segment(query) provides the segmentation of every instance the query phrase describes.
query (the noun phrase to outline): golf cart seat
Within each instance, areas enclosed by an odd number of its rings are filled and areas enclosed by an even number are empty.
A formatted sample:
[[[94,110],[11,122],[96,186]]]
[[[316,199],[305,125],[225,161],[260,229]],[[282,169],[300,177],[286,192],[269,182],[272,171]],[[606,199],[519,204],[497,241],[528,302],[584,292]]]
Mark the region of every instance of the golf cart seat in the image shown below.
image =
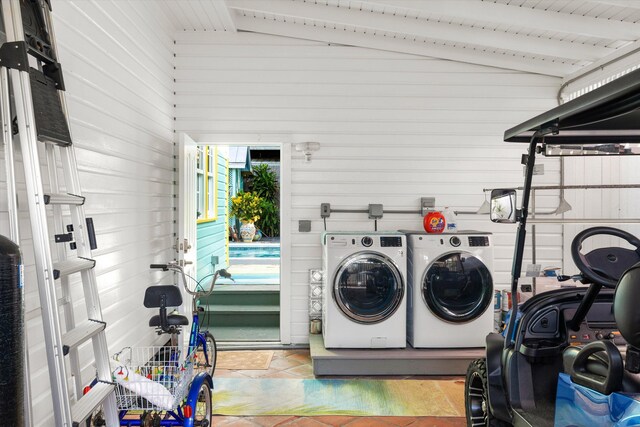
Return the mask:
[[[637,302],[640,296],[640,263],[635,265],[624,273],[617,286],[613,304],[614,316],[621,335],[627,342],[627,366],[623,361],[622,355],[613,341],[606,340],[594,341],[582,347],[567,347],[563,353],[563,366],[564,372],[570,375],[573,382],[591,388],[604,394],[615,392],[640,393],[640,376],[637,372],[638,368],[637,363],[629,363],[629,353],[640,354],[640,312],[637,308]]]
[[[158,286],[151,286],[146,289],[144,301],[144,306],[148,308],[159,308],[159,314],[152,316],[149,322],[149,326],[160,328],[159,333],[163,332],[168,333],[173,333],[177,332],[180,326],[189,324],[188,318],[179,314],[167,314],[167,307],[176,307],[182,305],[182,296],[179,288],[173,285],[162,285]]]

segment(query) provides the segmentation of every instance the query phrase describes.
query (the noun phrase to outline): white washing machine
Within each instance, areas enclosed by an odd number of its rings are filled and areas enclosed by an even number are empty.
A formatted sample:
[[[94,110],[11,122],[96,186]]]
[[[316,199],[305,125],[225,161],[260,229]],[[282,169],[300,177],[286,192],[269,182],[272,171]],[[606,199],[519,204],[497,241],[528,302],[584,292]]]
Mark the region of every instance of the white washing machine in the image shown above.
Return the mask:
[[[415,231],[407,231],[408,256],[408,299],[407,308],[408,322],[407,339],[414,348],[451,348],[484,347],[487,334],[493,331],[493,307],[494,299],[492,273],[493,261],[492,233],[472,231],[459,231],[454,233],[431,234]]]
[[[407,260],[406,237],[402,234],[395,232],[327,232],[322,235],[324,279],[323,323],[322,328],[325,348],[406,348],[406,284]]]

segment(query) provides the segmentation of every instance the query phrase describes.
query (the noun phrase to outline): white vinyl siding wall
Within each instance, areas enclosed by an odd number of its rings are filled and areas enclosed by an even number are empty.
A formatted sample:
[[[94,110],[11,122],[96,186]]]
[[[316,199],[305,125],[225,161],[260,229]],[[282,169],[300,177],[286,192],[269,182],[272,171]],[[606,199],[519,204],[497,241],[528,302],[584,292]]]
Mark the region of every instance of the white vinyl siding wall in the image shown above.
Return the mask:
[[[636,236],[640,236],[640,226],[637,222],[640,217],[640,189],[592,189],[566,190],[566,199],[573,207],[572,211],[565,214],[565,218],[635,219],[636,223],[614,223],[566,224],[564,231],[565,263],[568,273],[575,274],[579,272],[573,263],[570,250],[572,241],[576,234],[587,228],[595,226],[608,226],[625,230]],[[639,159],[635,156],[608,157],[604,156],[591,158],[565,158],[565,180],[567,185],[595,185],[640,184],[640,176]],[[631,247],[616,237],[604,237],[589,240],[585,243],[582,252],[587,253],[596,247],[605,246],[618,246]]]
[[[159,262],[173,257],[174,209],[173,79],[172,22],[157,8],[149,8],[144,2],[107,0],[103,1],[53,1],[54,22],[67,91],[72,134],[74,139],[87,215],[95,220],[98,248],[93,252],[110,353],[128,345],[150,345],[160,340],[147,325],[151,312],[142,306],[145,287],[162,279],[161,274],[152,275],[147,268],[151,262]],[[25,285],[27,326],[35,424],[41,426],[53,426],[51,397],[33,261],[31,234],[26,208],[24,177],[21,163],[17,167],[20,204],[22,248],[26,267]],[[92,344],[88,343],[79,348],[83,379],[87,384],[94,375]],[[87,317],[79,279],[76,274],[71,281],[77,321]],[[0,233],[8,236],[6,189],[4,172],[0,177]]]
[[[450,206],[457,210],[475,211],[483,201],[482,189],[521,186],[524,179],[519,157],[526,151],[527,144],[510,145],[501,141],[504,130],[556,105],[555,96],[561,80],[555,78],[396,53],[248,33],[178,32],[176,36],[176,131],[189,133],[197,142],[225,142],[278,141],[286,143],[317,141],[322,145],[307,164],[302,153],[292,148],[291,171],[291,283],[282,283],[291,290],[291,333],[294,344],[308,342],[308,270],[321,267],[320,234],[323,228],[319,213],[320,203],[327,202],[334,208],[366,208],[369,203],[382,203],[386,209],[418,209],[420,196],[436,196],[437,207]],[[514,225],[493,225],[486,216],[460,216],[459,228],[494,231],[496,284],[507,286],[509,281],[515,231]],[[544,265],[561,265],[562,256],[561,226],[537,226],[538,262]],[[327,221],[329,230],[374,230],[365,214],[333,214]],[[421,229],[421,217],[387,214],[378,224],[378,230]],[[544,177],[536,177],[535,184],[557,184],[559,180],[559,160],[546,159]],[[557,205],[557,192],[538,197],[538,209],[550,211]],[[298,233],[298,220],[312,219],[312,233]]]
[[[564,216],[568,219],[584,218],[625,219],[632,219],[637,221],[640,217],[640,189],[590,189],[566,190],[566,199],[573,209]],[[640,185],[639,159],[635,156],[617,157],[598,156],[594,157],[565,157],[565,185]],[[597,88],[637,68],[640,63],[640,54],[634,53],[573,80],[563,91],[563,99],[572,99]],[[640,223],[598,223],[568,224],[564,226],[564,259],[568,274],[574,274],[578,272],[572,260],[571,243],[576,234],[585,229],[594,226],[609,226],[630,232],[636,236],[640,236]],[[586,253],[596,247],[621,245],[628,247],[620,239],[612,237],[588,239],[581,252]]]

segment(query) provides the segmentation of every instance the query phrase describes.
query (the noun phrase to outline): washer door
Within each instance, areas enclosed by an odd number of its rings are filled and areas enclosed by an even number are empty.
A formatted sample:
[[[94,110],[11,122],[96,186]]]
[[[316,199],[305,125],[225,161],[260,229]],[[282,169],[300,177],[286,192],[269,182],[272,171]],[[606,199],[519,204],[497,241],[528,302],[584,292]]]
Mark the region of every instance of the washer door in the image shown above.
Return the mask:
[[[360,252],[346,258],[340,265],[334,278],[333,295],[335,302],[345,315],[356,322],[370,324],[381,322],[391,316],[398,308],[404,295],[404,284],[400,272],[391,259],[381,254],[369,252]]]
[[[422,293],[424,301],[434,315],[445,321],[455,323],[463,323],[471,321],[481,316],[491,304],[493,299],[493,284],[491,275],[485,264],[471,253],[461,252],[444,254],[431,263],[425,272],[422,282]]]

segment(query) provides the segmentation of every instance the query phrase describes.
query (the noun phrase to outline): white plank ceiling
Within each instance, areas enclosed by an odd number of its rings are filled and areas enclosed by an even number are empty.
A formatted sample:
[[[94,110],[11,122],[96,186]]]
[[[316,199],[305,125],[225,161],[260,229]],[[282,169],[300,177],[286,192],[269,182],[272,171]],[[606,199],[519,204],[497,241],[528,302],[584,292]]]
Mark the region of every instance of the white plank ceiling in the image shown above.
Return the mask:
[[[577,72],[591,64],[619,56],[640,46],[640,0],[159,0],[162,10],[174,24],[177,31],[245,31],[412,54],[563,77]]]

